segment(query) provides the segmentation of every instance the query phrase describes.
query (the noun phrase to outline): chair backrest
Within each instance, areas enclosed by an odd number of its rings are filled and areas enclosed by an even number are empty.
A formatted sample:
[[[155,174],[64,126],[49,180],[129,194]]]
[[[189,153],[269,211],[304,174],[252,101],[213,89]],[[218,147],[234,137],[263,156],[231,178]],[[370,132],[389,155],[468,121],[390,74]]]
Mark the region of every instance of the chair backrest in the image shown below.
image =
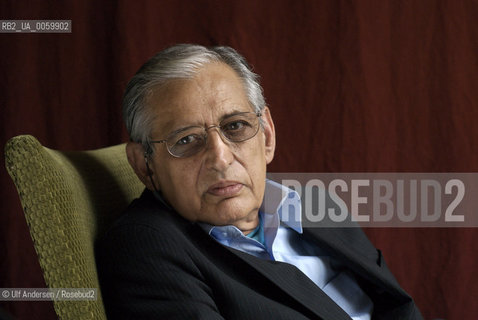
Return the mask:
[[[25,135],[12,138],[5,146],[6,167],[17,189],[46,283],[51,288],[98,288],[98,301],[54,301],[55,311],[61,319],[106,319],[99,286],[94,256],[94,242],[96,238],[121,211],[135,198],[139,196],[144,187],[127,162],[124,144],[96,150],[69,152],[58,151],[44,147],[32,136]]]

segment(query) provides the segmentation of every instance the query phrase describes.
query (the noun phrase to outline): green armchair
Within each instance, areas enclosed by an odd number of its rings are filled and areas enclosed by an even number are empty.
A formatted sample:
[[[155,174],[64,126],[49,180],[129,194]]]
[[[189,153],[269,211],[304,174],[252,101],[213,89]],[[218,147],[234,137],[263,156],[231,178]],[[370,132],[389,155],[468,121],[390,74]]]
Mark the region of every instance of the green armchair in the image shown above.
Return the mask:
[[[16,186],[47,286],[51,288],[98,288],[98,299],[94,301],[54,301],[54,308],[60,319],[106,319],[99,286],[94,256],[94,242],[114,218],[135,198],[139,196],[144,187],[128,164],[126,157],[124,144],[95,150],[69,152],[54,150],[44,147],[32,136],[25,135],[12,138],[5,146],[6,167]]]

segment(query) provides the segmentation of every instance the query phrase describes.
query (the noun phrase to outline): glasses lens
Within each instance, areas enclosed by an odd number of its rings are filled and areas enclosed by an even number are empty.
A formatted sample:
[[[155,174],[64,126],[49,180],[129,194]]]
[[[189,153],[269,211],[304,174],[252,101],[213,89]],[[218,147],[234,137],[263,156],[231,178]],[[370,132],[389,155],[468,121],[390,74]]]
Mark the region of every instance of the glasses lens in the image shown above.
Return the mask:
[[[169,151],[173,156],[178,157],[187,157],[192,155],[200,151],[205,145],[205,141],[204,128],[200,127],[195,127],[176,133],[167,139],[167,146]]]
[[[257,134],[259,127],[259,119],[257,115],[253,113],[245,113],[232,116],[225,119],[221,122],[220,127],[222,134],[229,140],[233,142],[241,142],[249,139],[253,137]]]

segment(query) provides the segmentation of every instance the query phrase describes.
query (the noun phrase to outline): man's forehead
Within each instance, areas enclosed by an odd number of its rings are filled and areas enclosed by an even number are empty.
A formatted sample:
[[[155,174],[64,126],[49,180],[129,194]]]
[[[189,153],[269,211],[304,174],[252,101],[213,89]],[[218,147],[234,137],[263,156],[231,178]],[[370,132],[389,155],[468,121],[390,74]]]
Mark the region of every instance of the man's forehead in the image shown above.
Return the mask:
[[[171,79],[164,83],[155,86],[150,89],[148,95],[147,102],[154,107],[163,107],[160,109],[167,109],[171,105],[177,104],[184,105],[195,105],[203,101],[214,100],[209,102],[222,102],[219,100],[242,99],[246,98],[246,91],[240,78],[234,70],[224,63],[210,63],[200,68],[191,78],[183,78]]]
[[[211,106],[208,112],[198,110],[190,112],[174,112],[174,110],[170,110],[170,112],[165,112],[158,115],[156,123],[156,129],[168,132],[189,126],[205,126],[218,124],[225,119],[231,116],[247,112],[251,112],[254,110],[248,105],[226,106],[220,108]]]
[[[156,118],[154,122],[153,131],[169,131],[178,129],[178,126],[193,125],[204,125],[215,124],[221,121],[224,117],[242,112],[248,112],[253,111],[248,99],[242,82],[235,72],[231,68],[224,64],[212,64],[205,67],[194,77],[190,79],[182,79],[172,80],[165,84],[153,88],[148,100],[148,104]]]

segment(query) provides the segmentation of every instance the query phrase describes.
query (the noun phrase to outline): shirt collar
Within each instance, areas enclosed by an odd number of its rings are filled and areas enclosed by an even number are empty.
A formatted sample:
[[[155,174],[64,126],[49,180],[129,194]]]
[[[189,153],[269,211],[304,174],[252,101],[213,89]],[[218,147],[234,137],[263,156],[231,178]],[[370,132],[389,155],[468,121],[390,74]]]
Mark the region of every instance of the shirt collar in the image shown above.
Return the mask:
[[[263,203],[260,210],[266,214],[278,214],[280,221],[297,232],[302,234],[301,209],[301,202],[299,194],[296,191],[274,181],[267,179]]]
[[[299,194],[295,191],[276,182],[268,179],[266,179],[266,183],[263,202],[260,209],[265,215],[273,215],[278,214],[280,221],[292,229],[299,233],[303,233],[301,218],[301,203]],[[199,224],[209,235],[215,226],[200,221]],[[236,227],[232,226],[231,227],[235,228],[239,231]]]

